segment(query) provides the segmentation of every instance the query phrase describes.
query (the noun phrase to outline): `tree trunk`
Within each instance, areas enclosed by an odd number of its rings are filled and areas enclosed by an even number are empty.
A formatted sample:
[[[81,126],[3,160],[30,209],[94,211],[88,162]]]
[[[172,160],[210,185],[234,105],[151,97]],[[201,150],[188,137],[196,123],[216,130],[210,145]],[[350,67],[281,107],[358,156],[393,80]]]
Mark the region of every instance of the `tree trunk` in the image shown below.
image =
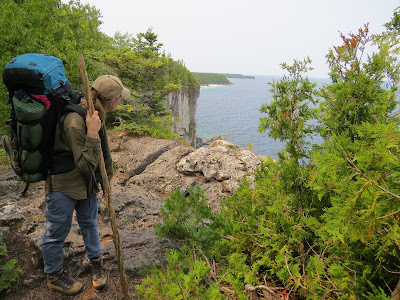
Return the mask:
[[[394,291],[392,292],[391,297],[392,300],[400,300],[400,279]]]
[[[246,284],[245,288],[245,292],[248,297],[249,300],[257,300],[261,299],[268,300],[279,300],[282,299],[278,296],[277,296],[275,292],[268,287],[264,285],[262,285],[255,287],[249,284]],[[263,297],[259,296],[258,292],[262,292]]]
[[[257,292],[255,287],[250,285],[251,284],[246,284],[245,289],[245,293],[247,296],[249,300],[256,300],[261,299],[258,296]]]

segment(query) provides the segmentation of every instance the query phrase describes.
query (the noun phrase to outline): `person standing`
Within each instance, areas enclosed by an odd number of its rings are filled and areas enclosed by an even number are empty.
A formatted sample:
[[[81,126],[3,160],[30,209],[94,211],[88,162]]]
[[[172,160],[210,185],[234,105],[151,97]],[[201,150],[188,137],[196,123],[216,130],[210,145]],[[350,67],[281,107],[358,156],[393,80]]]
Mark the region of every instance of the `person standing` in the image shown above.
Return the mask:
[[[71,228],[73,212],[76,211],[77,220],[83,237],[86,253],[90,261],[92,273],[92,283],[97,290],[106,287],[107,277],[102,265],[102,253],[97,224],[98,205],[97,196],[101,179],[98,163],[101,151],[103,152],[108,178],[111,179],[113,175],[113,169],[112,162],[105,125],[106,114],[116,109],[122,98],[130,97],[130,92],[122,83],[120,79],[112,75],[102,75],[93,82],[91,91],[95,109],[93,115],[89,115],[88,108],[85,98],[81,102],[82,110],[86,113],[85,120],[78,112],[70,112],[64,116],[56,131],[54,149],[57,155],[50,169],[51,173],[46,180],[46,226],[42,244],[42,253],[48,288],[69,296],[79,294],[83,289],[82,283],[70,277],[63,269],[63,250],[64,242]]]

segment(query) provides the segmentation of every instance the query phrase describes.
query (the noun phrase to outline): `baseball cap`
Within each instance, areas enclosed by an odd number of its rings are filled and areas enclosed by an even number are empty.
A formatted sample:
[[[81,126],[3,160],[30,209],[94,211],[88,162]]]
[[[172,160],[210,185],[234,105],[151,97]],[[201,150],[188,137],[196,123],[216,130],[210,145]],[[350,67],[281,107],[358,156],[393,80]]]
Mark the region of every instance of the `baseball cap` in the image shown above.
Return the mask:
[[[130,91],[124,87],[121,81],[118,77],[111,75],[102,75],[95,80],[92,85],[92,88],[96,90],[98,94],[101,99],[110,100],[121,96],[124,98],[130,98]]]

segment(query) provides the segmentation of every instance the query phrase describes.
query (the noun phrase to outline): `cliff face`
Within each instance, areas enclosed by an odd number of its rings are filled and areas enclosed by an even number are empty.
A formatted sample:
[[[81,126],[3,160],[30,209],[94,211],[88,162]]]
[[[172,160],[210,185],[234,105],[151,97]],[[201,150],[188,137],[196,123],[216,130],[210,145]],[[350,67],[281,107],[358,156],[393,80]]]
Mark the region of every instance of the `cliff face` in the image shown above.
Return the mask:
[[[178,91],[174,91],[169,94],[164,102],[171,111],[173,119],[175,119],[174,124],[174,132],[179,135],[183,137],[182,141],[184,141],[196,147],[196,117],[197,103],[200,93],[200,88],[199,86],[194,89],[184,88]]]

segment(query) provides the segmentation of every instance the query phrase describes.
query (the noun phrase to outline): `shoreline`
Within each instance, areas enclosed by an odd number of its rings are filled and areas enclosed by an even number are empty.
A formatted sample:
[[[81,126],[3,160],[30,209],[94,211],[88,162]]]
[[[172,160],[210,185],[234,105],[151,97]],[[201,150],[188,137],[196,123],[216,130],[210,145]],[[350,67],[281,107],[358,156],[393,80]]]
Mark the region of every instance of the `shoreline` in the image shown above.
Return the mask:
[[[232,83],[228,84],[214,84],[200,85],[200,88],[215,87],[226,86],[230,86],[234,84]]]

